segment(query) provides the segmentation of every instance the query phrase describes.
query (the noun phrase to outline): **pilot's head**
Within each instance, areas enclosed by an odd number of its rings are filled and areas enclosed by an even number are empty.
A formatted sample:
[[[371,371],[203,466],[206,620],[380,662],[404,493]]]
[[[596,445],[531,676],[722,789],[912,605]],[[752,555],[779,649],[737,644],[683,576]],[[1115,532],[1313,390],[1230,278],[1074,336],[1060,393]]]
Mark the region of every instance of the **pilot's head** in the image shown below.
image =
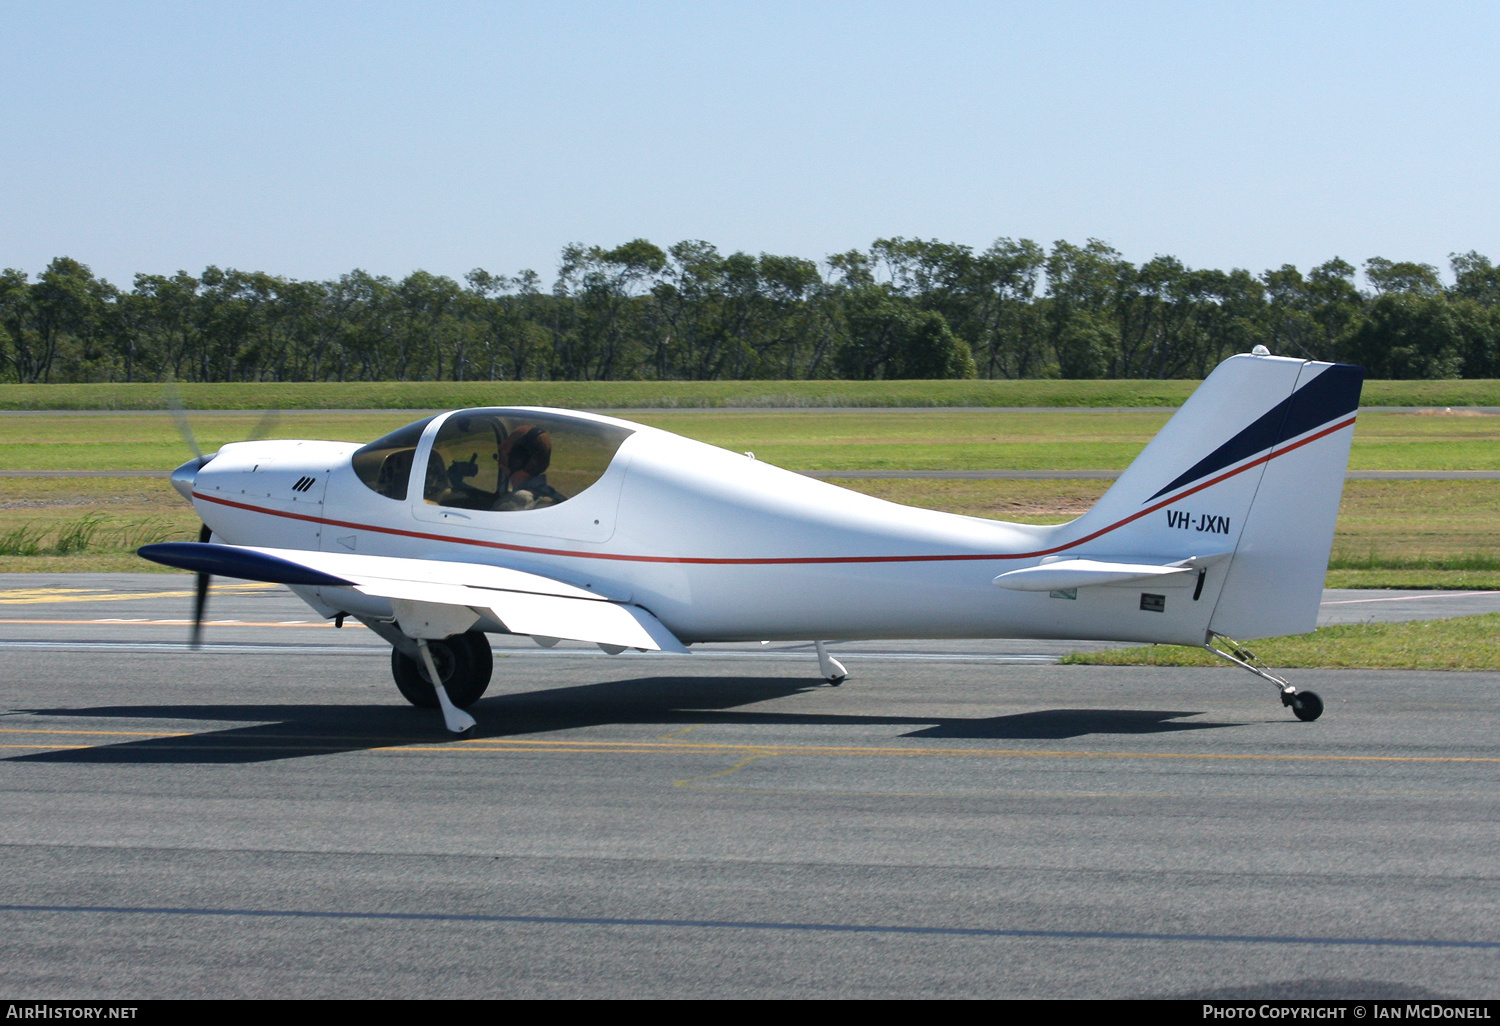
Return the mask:
[[[536,425],[523,424],[516,427],[502,442],[499,450],[501,464],[509,475],[512,489],[518,488],[533,478],[545,473],[550,464],[552,446],[549,434]]]

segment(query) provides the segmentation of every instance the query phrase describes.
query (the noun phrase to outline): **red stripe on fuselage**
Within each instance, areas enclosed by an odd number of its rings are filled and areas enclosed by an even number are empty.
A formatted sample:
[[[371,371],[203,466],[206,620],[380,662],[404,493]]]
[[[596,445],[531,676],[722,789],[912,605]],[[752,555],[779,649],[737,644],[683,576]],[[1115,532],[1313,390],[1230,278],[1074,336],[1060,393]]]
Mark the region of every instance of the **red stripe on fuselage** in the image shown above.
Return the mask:
[[[1351,425],[1356,419],[1352,417],[1279,450],[1275,450],[1080,538],[1052,548],[1013,554],[999,553],[886,556],[730,558],[632,555],[537,547],[465,538],[343,521],[274,510],[194,492],[194,497],[209,502],[262,514],[324,525],[418,539],[524,553],[577,558],[636,562],[707,565],[841,564],[1002,560],[1040,558],[1085,544],[1198,492]]]

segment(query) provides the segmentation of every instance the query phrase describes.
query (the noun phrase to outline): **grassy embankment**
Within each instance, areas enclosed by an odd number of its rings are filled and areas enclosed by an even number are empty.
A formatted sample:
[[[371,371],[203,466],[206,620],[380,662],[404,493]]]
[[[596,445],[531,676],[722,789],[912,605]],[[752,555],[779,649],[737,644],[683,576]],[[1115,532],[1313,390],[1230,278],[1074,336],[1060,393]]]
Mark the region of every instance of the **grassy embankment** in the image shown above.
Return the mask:
[[[929,410],[880,410],[652,413],[634,418],[795,469],[1123,469],[1167,418],[1161,411],[973,412],[931,410],[932,406],[1161,406],[1181,401],[1192,383],[1031,382],[977,383],[903,383],[856,386],[849,383],[810,383],[792,394],[725,382],[664,392],[661,386],[575,385],[515,386],[472,393],[447,386],[283,386],[276,397],[267,386],[203,386],[219,394],[199,396],[184,388],[189,405],[222,408],[385,405],[419,408],[509,402],[601,407],[758,406],[780,399],[804,407],[835,401],[851,407],[913,402]],[[1346,485],[1328,583],[1332,586],[1500,588],[1500,481],[1354,481]],[[193,538],[198,520],[162,479],[108,477],[0,480],[0,572],[140,571],[148,568],[132,552],[147,541]],[[1500,616],[1423,623],[1332,627],[1306,637],[1260,641],[1254,647],[1271,665],[1500,669],[1500,652],[1493,643]],[[185,458],[185,448],[168,416],[0,417],[0,469],[165,470]],[[1500,419],[1460,409],[1449,414],[1364,413],[1350,464],[1356,469],[1496,469],[1500,464]],[[1058,523],[1084,512],[1109,487],[1106,481],[943,481],[879,479],[843,482],[850,488],[896,501],[967,514],[1039,523]],[[1365,389],[1368,405],[1500,405],[1500,389],[1486,382],[1376,383]],[[272,436],[368,439],[411,419],[409,411],[393,410],[352,414],[288,414],[271,431]],[[116,386],[54,386],[52,395],[32,392],[33,405],[148,407],[160,402],[160,389],[144,385],[123,396]],[[1157,646],[1075,656],[1068,661],[1210,666],[1215,660],[1198,650]],[[193,425],[205,450],[247,436],[261,419],[251,415],[199,417]],[[0,408],[21,401],[2,386]]]
[[[736,413],[661,411],[633,417],[793,469],[1122,469],[1168,417],[1161,411],[802,410]],[[1329,581],[1334,586],[1500,587],[1500,543],[1493,528],[1500,519],[1500,481],[1386,481],[1347,483]],[[130,551],[147,540],[193,537],[198,521],[164,481],[134,478],[64,479],[11,478],[0,481],[0,571],[144,569]],[[168,469],[187,454],[170,416],[0,417],[0,469]],[[1500,469],[1500,417],[1457,411],[1451,414],[1365,412],[1361,417],[1351,463],[1355,469]],[[968,514],[1042,523],[1062,522],[1086,510],[1108,486],[1108,481],[947,481],[879,479],[841,482],[850,488],[896,501]],[[369,439],[411,419],[406,411],[286,415],[273,427],[272,436]],[[193,422],[205,450],[249,435],[260,416],[204,415]]]
[[[1181,405],[1198,381],[1083,381],[1068,380],[974,381],[474,382],[224,383],[178,385],[184,406],[197,410],[292,409],[441,409],[487,405],[540,405],[588,409],[754,407],[1153,407]],[[127,384],[0,384],[0,410],[164,410],[163,385],[148,383]],[[1363,403],[1368,406],[1500,406],[1500,379],[1425,381],[1371,381],[1364,384]]]
[[[809,411],[688,412],[663,411],[632,414],[629,419],[665,428],[737,451],[753,450],[759,458],[795,470],[1009,469],[1024,470],[1122,470],[1169,418],[1166,411],[857,410]],[[170,469],[188,454],[170,416],[128,415],[0,417],[0,470]],[[1500,416],[1468,413],[1366,412],[1360,418],[1350,464],[1353,470],[1500,470]],[[402,410],[353,413],[287,414],[274,423],[271,436],[366,440],[412,419]],[[206,451],[248,436],[261,421],[257,414],[194,417],[194,430]]]
[[[1248,646],[1265,664],[1280,668],[1419,669],[1432,670],[1500,670],[1500,647],[1495,644],[1500,628],[1500,613],[1449,619],[1400,623],[1349,624],[1320,628],[1311,634],[1259,640]],[[1163,645],[1155,645],[1067,655],[1061,662],[1076,665],[1229,666],[1202,649]]]

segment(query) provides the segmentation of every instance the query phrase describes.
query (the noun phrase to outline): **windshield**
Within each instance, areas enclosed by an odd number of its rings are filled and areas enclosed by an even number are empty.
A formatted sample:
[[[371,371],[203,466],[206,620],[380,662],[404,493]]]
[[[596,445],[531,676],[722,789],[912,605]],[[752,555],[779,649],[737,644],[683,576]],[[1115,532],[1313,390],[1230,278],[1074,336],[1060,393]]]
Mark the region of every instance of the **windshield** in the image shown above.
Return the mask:
[[[406,500],[410,473],[417,445],[426,427],[434,418],[430,416],[398,429],[358,449],[352,456],[354,472],[364,484],[382,496],[398,500]]]
[[[424,500],[434,505],[493,511],[536,509],[559,504],[587,489],[604,474],[620,445],[633,432],[628,428],[564,415],[498,408],[459,411],[449,416],[437,433],[425,472]]]

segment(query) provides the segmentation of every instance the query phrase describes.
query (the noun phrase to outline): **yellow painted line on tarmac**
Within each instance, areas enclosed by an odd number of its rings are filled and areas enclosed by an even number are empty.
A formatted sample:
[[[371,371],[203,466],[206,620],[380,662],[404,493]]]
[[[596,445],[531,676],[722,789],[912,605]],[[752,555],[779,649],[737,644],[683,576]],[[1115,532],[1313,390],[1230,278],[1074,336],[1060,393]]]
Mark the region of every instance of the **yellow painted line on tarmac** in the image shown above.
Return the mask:
[[[76,619],[0,618],[0,625],[82,625],[105,626],[182,626],[191,624],[192,620],[182,619],[108,618]],[[221,627],[310,627],[334,629],[333,622],[289,621],[210,620],[204,622],[204,626]],[[345,628],[366,629],[363,624],[357,622],[346,622]]]
[[[448,745],[392,746],[370,747],[368,751],[393,754],[414,753],[474,754],[486,752],[498,753],[513,752],[523,752],[527,754],[600,754],[645,755],[670,754],[665,752],[641,750],[623,749],[618,751],[602,752],[596,748],[584,748],[561,744],[547,747],[461,749]],[[762,755],[785,754],[777,752],[767,752]]]
[[[40,729],[0,728],[0,734],[53,735],[111,736],[152,737],[181,737],[194,736],[194,732],[164,732],[79,730],[69,729]]]
[[[660,736],[658,740],[670,741],[681,737],[694,730],[698,729],[703,724],[694,724],[686,727]]]
[[[768,757],[768,754],[757,754],[744,757],[729,767],[714,773],[673,781],[673,786],[695,789],[695,786],[703,782],[732,775],[755,761]]]
[[[34,588],[0,590],[0,604],[45,604],[71,602],[124,601],[144,599],[193,597],[194,592],[189,590],[179,590],[133,593],[123,593],[89,589]],[[216,593],[262,591],[280,587],[275,584],[252,582],[248,583],[214,585]]]
[[[963,799],[984,798],[1019,799],[1103,799],[1126,800],[1265,798],[1265,792],[1252,790],[1221,792],[1195,791],[1145,792],[985,790],[981,789],[938,792],[800,789],[753,786],[706,786],[699,783],[728,773],[674,781],[673,786],[692,790],[767,795],[839,797]],[[1500,795],[1497,791],[1451,790],[1343,790],[1296,791],[1297,797],[1349,797],[1493,798]]]
[[[1500,763],[1500,757],[1385,756],[1292,754],[1111,752],[1060,750],[968,749],[924,747],[748,745],[683,742],[604,742],[560,740],[478,739],[456,741],[442,746],[373,748],[380,751],[432,751],[466,753],[477,752],[544,751],[595,752],[602,754],[743,753],[760,757],[772,755],[831,755],[922,756],[972,758],[1164,759],[1238,761],[1298,761],[1485,764]]]
[[[14,744],[0,744],[0,749],[17,749],[36,750],[40,749],[52,751],[65,750],[81,750],[102,747],[93,745],[65,745],[43,744],[32,745]]]
[[[836,755],[1006,759],[1084,759],[1246,761],[1423,764],[1500,764],[1500,757],[1339,755],[1295,754],[1144,752],[870,746],[747,745],[687,742],[496,739],[483,738],[435,743],[371,743],[385,740],[373,738],[308,736],[268,738],[266,744],[248,743],[202,746],[225,750],[365,751],[383,754],[426,753],[470,755],[492,753],[635,755],[724,754],[742,757],[734,766],[695,780],[727,775],[756,760],[773,756]],[[80,735],[105,737],[192,738],[199,732],[173,732],[61,730],[4,728],[0,734]],[[29,746],[0,744],[0,747],[101,747],[97,746]]]

